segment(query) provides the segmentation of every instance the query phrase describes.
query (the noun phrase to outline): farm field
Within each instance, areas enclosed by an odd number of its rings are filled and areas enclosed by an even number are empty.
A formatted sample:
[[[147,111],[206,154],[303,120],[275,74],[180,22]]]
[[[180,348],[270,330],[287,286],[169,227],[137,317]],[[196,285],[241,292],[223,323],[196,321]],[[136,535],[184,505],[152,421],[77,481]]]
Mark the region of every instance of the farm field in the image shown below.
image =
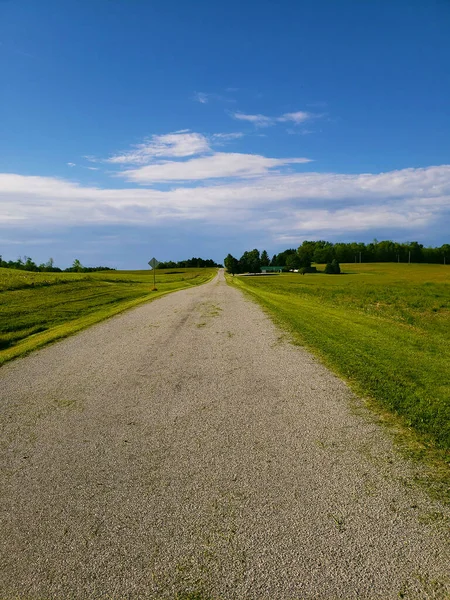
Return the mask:
[[[449,450],[450,443],[450,266],[415,264],[372,263],[368,264],[343,264],[341,275],[309,274],[304,276],[292,273],[268,277],[228,277],[228,281],[248,293],[270,312],[278,323],[293,334],[293,339],[319,355],[325,363],[350,383],[355,391],[375,400],[377,404],[401,417],[404,424],[422,434],[424,440],[434,446]]]
[[[204,283],[215,275],[217,269],[178,269],[158,270],[156,276],[157,291],[153,291],[153,276],[151,271],[107,271],[88,273],[39,273],[0,268],[0,365],[9,360],[17,357],[57,339],[64,337],[129,308],[177,290]]]

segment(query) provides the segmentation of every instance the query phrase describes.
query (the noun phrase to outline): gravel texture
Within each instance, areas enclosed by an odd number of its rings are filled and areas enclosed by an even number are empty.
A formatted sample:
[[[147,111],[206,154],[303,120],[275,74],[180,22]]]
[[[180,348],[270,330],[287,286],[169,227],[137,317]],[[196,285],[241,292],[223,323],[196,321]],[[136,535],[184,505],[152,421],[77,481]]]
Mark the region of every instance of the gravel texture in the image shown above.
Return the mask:
[[[135,309],[3,367],[0,371],[1,420],[0,599],[137,599],[242,600],[450,598],[449,511],[412,484],[415,468],[397,455],[386,432],[373,421],[343,383],[303,349],[291,345],[260,308],[224,282],[222,271],[215,280],[202,286],[181,291]]]

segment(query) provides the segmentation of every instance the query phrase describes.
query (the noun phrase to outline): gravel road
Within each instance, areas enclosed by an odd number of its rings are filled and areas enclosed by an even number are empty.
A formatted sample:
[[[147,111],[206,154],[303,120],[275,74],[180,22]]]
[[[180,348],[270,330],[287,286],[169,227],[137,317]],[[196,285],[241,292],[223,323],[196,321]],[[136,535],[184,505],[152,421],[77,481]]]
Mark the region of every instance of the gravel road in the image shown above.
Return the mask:
[[[291,345],[260,308],[224,282],[222,271],[213,282],[163,297],[3,367],[0,371],[1,450],[0,599],[129,599],[242,600],[450,598],[449,511],[412,484],[415,468],[397,456],[385,431],[367,414],[343,383],[303,349]]]

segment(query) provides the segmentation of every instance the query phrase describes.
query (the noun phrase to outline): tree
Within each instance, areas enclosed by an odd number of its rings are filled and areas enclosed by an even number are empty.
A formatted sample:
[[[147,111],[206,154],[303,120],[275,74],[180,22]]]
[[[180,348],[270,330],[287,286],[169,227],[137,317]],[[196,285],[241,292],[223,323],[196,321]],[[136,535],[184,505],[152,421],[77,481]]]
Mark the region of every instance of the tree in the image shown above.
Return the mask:
[[[409,257],[409,252],[410,254],[410,258],[411,262],[421,262],[423,245],[418,243],[414,241],[406,244],[408,253],[408,259]]]
[[[340,266],[338,261],[335,259],[333,259],[331,264],[332,264],[334,271],[335,274],[340,274],[341,272]]]
[[[290,254],[286,259],[286,267],[289,269],[298,269],[303,266],[300,258],[297,253],[293,254]]]
[[[56,270],[57,270],[54,265],[54,260],[53,258],[49,258],[49,259],[45,264],[41,265],[40,266],[40,270],[48,272],[52,272]]]
[[[287,257],[293,254],[297,254],[295,249],[288,249],[276,255],[272,258],[272,263],[271,261],[272,266],[278,266],[285,267],[286,265]]]
[[[261,268],[260,254],[258,249],[254,249],[251,251],[245,251],[239,261],[239,271],[243,273],[248,272],[255,273],[260,272]]]
[[[334,253],[333,246],[330,242],[322,241],[316,242],[315,249],[312,258],[312,262],[322,264],[329,262],[334,258]]]
[[[333,258],[333,261],[326,264],[325,271],[325,273],[330,274],[339,274],[341,273],[340,266],[337,260]]]
[[[83,267],[79,259],[75,259],[72,265],[71,269],[76,272],[79,272],[83,270]]]
[[[261,266],[269,266],[270,262],[270,260],[268,254],[266,250],[263,250],[261,254],[260,263],[261,261]]]
[[[224,261],[225,268],[226,268],[228,272],[232,274],[232,276],[239,272],[239,268],[238,270],[239,265],[238,260],[230,254],[228,254]]]
[[[314,252],[316,247],[316,242],[310,241],[305,240],[302,244],[297,250],[299,256],[302,262],[302,266],[310,266],[313,259]]]
[[[31,271],[38,271],[38,268],[34,261],[30,258],[32,257],[25,256],[24,270]]]
[[[340,262],[355,262],[355,256],[353,250],[349,246],[349,244],[345,243],[335,243],[334,246],[334,252],[336,259]]]

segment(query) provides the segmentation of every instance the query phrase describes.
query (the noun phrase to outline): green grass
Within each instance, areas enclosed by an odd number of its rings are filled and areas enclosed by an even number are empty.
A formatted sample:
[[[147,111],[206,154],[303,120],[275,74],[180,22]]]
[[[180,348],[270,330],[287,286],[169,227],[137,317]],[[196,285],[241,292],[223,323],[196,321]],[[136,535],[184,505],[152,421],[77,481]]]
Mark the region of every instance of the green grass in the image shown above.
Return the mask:
[[[0,365],[7,361],[27,353],[52,341],[64,337],[124,310],[174,291],[206,282],[214,276],[216,269],[172,269],[157,271],[156,280],[157,291],[153,291],[153,277],[150,271],[109,271],[90,273],[36,273],[0,268]]]
[[[401,417],[402,423],[420,434],[425,442],[448,451],[450,447],[450,266],[438,265],[379,264],[341,265],[344,275],[306,274],[286,274],[268,277],[229,277],[228,281],[249,293],[269,311],[280,324],[291,331],[296,342],[306,346],[321,357],[328,366],[348,380],[357,392],[376,401],[377,405]]]

